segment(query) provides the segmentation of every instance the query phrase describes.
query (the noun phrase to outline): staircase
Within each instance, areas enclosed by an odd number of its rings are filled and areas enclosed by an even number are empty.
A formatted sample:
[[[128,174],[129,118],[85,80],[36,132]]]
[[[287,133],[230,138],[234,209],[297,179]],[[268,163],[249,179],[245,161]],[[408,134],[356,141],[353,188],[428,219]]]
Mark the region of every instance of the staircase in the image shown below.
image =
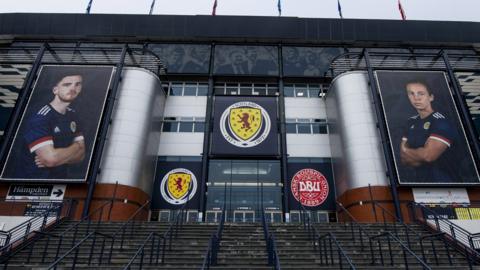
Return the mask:
[[[160,234],[166,231],[169,224],[154,222],[139,222],[126,233],[122,249],[120,243],[120,235],[115,235],[112,247],[110,238],[97,237],[94,244],[92,238],[81,244],[77,256],[77,269],[123,269],[144,242],[145,238],[154,231]],[[251,270],[272,269],[267,263],[267,255],[263,231],[261,223],[231,223],[225,225],[220,246],[217,263],[212,269],[247,269]],[[179,232],[177,238],[173,239],[171,251],[167,249],[163,263],[160,256],[156,265],[154,256],[152,265],[150,262],[152,247],[149,242],[145,247],[143,265],[143,269],[200,269],[210,236],[217,228],[217,224],[197,223],[185,224]],[[270,231],[275,236],[277,249],[282,269],[339,269],[337,250],[333,249],[333,266],[322,262],[318,249],[314,250],[308,234],[302,224],[285,224],[270,224]],[[405,269],[402,250],[397,243],[391,242],[393,265],[391,265],[387,239],[381,241],[384,264],[380,263],[378,243],[373,241],[376,260],[373,266],[368,237],[364,236],[363,249],[357,234],[353,240],[349,223],[322,223],[314,224],[319,236],[332,232],[357,269]],[[41,237],[29,246],[20,251],[11,258],[6,269],[45,269],[54,261],[58,245],[58,240],[51,240],[47,243],[46,237]],[[469,269],[468,262],[456,251],[449,247],[449,251],[453,265],[450,265],[444,243],[438,239],[424,241],[426,253],[426,261],[432,269]],[[392,226],[386,229],[383,224],[362,224],[366,232],[372,236],[389,231],[407,244],[407,234],[397,226],[396,234]],[[122,224],[114,222],[101,222],[96,231],[103,235],[113,235]],[[65,235],[59,251],[59,257],[72,247],[73,233]],[[410,235],[411,248],[419,257],[423,258],[419,240]],[[70,267],[75,255],[74,252],[61,261],[58,269]],[[423,269],[412,256],[407,256],[410,269]],[[76,239],[76,244],[87,232],[87,224],[81,224]],[[412,229],[422,236],[430,234],[419,225],[411,225]],[[65,222],[50,232],[54,234],[60,232],[73,223]],[[140,260],[136,259],[131,269],[139,269]],[[107,257],[112,250],[110,263]],[[434,257],[434,249],[438,256]],[[344,262],[343,267],[349,269]],[[480,269],[476,265],[472,269]]]
[[[279,224],[270,226],[270,231],[275,234],[282,269],[324,269],[339,268],[338,261],[338,257],[335,247],[333,254],[334,265],[327,265],[321,262],[318,250],[313,250],[312,242],[310,241],[307,233],[302,225],[284,224]],[[405,269],[405,264],[403,258],[403,252],[399,245],[391,241],[393,260],[393,265],[389,265],[391,264],[387,241],[382,242],[382,254],[385,264],[380,264],[380,258],[377,243],[374,243],[376,262],[372,266],[371,253],[368,238],[364,237],[364,247],[361,249],[360,240],[358,237],[353,241],[351,233],[350,226],[340,223],[322,223],[314,225],[319,235],[323,235],[329,232],[333,233],[340,244],[350,258],[357,269],[385,269],[389,268],[400,269]],[[434,240],[433,245],[437,254],[437,260],[434,255],[431,240],[423,242],[427,252],[425,255],[427,262],[432,269],[469,269],[468,263],[463,256],[451,248],[449,248],[449,252],[452,262],[451,266],[449,262],[444,243],[439,240]],[[373,236],[385,232],[383,224],[363,224],[366,231]],[[410,235],[411,248],[419,257],[423,259],[419,241]],[[407,256],[410,269],[423,269],[418,262],[411,256]],[[411,228],[421,235],[431,235],[425,230],[419,225],[412,225]],[[397,227],[397,233],[398,237],[407,244],[407,239],[406,234]],[[348,269],[348,266],[344,262],[343,267]],[[386,231],[391,231],[395,235],[391,227]]]
[[[103,244],[104,237],[97,237],[95,243],[90,239],[84,242],[79,248],[76,269],[93,269],[97,268],[108,269],[122,269],[130,260],[149,233],[153,231],[160,233],[165,232],[170,225],[166,223],[152,222],[142,222],[136,224],[133,229],[126,232],[123,248],[120,247],[120,235],[115,235],[112,250],[110,239],[106,238]],[[216,225],[198,223],[185,225],[179,230],[177,238],[173,239],[171,250],[166,250],[164,264],[154,265],[149,266],[148,264],[151,247],[146,248],[143,268],[147,269],[151,268],[174,269],[197,269],[201,267],[204,252],[208,244],[208,240]],[[49,240],[45,237],[41,237],[12,257],[8,263],[8,269],[44,269],[54,262],[59,240]],[[116,222],[102,222],[96,231],[106,235],[112,235],[124,223]],[[64,236],[60,249],[59,257],[71,248],[74,232]],[[59,263],[58,270],[71,264],[76,253],[72,253]],[[81,224],[77,232],[76,243],[87,234],[87,224]],[[62,231],[73,223],[65,222],[50,232],[54,234]],[[112,253],[110,263],[107,258],[111,249]],[[133,268],[137,269],[139,261],[135,263]],[[90,265],[87,264],[91,255]]]

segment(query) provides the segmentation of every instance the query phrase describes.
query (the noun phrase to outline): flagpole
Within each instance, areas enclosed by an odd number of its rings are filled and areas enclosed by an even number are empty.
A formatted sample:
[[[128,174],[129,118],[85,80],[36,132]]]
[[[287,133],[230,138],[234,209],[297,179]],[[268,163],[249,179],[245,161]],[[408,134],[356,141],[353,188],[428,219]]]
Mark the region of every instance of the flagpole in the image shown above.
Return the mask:
[[[279,15],[278,15],[280,18],[282,10],[281,7],[281,0],[278,0],[277,4],[278,12]]]
[[[342,9],[341,7],[340,0],[337,0],[337,7],[340,18],[343,19]]]
[[[90,12],[93,0],[90,0],[88,3],[86,10],[86,14],[90,14]]]
[[[216,16],[217,1],[218,0],[214,0],[214,2],[212,10],[212,16]]]
[[[400,0],[398,0],[398,7],[402,20],[406,20],[406,15],[401,3]]]
[[[155,4],[155,0],[152,0],[151,7],[150,8],[149,15],[152,15],[154,8]]]

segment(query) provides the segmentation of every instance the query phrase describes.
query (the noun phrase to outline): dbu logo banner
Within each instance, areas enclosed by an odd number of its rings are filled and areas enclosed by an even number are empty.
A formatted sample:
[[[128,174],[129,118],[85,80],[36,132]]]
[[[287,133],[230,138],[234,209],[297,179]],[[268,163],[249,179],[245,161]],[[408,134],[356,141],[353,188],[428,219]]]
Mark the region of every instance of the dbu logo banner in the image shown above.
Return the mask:
[[[277,115],[277,102],[275,97],[230,97],[216,97],[214,112],[215,117],[213,137],[211,153],[215,155],[247,155],[270,156],[278,155],[278,136],[276,123]]]
[[[289,185],[288,189],[289,196],[290,208],[297,210],[301,209],[300,205],[313,210],[335,210],[334,195],[335,194],[333,180],[329,161],[324,163],[309,163],[311,164],[291,163],[288,164]]]
[[[314,207],[320,205],[324,202],[327,197],[329,193],[329,186],[327,181],[324,175],[317,171],[313,169],[302,169],[293,176],[291,183],[291,191],[295,199],[300,202],[303,206]]]

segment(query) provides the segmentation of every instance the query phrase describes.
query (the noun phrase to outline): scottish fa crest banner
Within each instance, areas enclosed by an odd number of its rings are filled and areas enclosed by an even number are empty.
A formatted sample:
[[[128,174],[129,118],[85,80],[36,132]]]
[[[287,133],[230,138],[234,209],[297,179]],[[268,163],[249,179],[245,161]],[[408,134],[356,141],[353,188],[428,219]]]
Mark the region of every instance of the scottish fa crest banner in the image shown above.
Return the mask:
[[[214,155],[238,155],[273,156],[278,155],[278,135],[276,122],[277,120],[277,102],[275,97],[246,97],[218,96],[215,98],[214,113],[215,119],[211,147],[211,153]]]
[[[199,205],[199,190],[202,184],[200,182],[202,162],[158,162],[157,165],[156,174],[152,199],[152,209],[178,209],[187,203],[187,209],[198,209]]]

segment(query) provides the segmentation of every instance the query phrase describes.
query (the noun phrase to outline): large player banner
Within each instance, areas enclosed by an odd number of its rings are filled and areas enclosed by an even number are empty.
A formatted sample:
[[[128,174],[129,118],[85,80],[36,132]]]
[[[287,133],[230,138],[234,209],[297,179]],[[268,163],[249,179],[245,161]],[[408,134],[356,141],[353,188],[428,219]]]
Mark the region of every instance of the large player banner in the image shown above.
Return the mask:
[[[467,139],[451,94],[446,76],[443,72],[425,71],[376,71],[376,77],[381,96],[383,109],[387,125],[398,177],[400,184],[437,185],[452,185],[479,184],[479,175]]]
[[[86,180],[107,95],[114,70],[113,67],[103,66],[53,66],[47,65],[42,67],[17,129],[1,174],[0,180],[17,181],[44,181],[81,182]]]
[[[211,146],[211,154],[216,155],[232,155],[255,156],[275,156],[279,154],[277,123],[277,102],[275,97],[245,97],[215,96],[214,113],[214,122]]]

